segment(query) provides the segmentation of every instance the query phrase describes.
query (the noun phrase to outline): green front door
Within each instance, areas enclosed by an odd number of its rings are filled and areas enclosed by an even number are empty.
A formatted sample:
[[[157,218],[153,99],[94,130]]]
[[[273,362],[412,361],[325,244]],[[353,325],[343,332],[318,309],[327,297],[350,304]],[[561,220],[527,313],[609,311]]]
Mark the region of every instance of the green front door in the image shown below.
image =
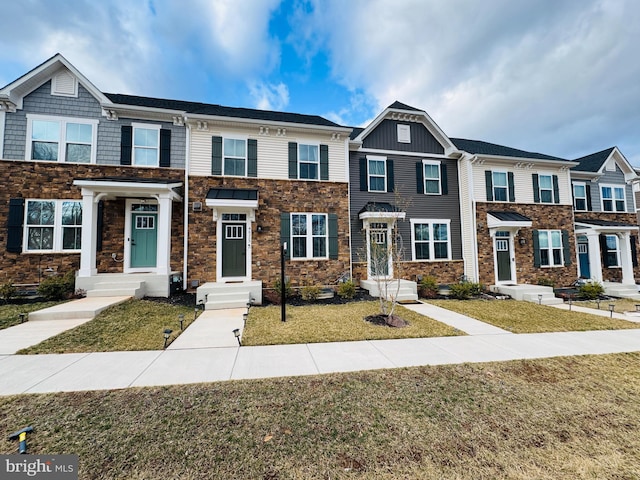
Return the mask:
[[[132,213],[131,222],[132,220],[131,231],[130,268],[137,268],[156,267],[157,257],[157,213],[142,212],[144,213]]]
[[[222,277],[246,277],[246,255],[247,251],[246,234],[246,223],[222,223]]]
[[[505,238],[496,238],[495,243],[497,267],[498,281],[503,282],[512,281],[511,257],[509,241],[509,237]]]

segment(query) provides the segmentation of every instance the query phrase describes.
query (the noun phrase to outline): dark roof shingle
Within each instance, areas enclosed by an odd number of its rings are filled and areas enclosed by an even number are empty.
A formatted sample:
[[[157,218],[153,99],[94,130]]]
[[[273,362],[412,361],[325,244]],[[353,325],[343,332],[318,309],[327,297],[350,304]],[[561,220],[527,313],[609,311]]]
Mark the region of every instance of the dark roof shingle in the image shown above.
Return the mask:
[[[530,152],[482,141],[457,138],[450,138],[450,139],[458,149],[474,154],[485,155],[505,156],[506,157],[525,158],[543,160],[568,161],[565,159],[561,158],[534,152]]]
[[[599,171],[603,164],[609,157],[615,147],[613,147],[585,156],[579,158],[574,160],[580,164],[576,166],[571,170],[575,171],[594,172],[594,173]]]

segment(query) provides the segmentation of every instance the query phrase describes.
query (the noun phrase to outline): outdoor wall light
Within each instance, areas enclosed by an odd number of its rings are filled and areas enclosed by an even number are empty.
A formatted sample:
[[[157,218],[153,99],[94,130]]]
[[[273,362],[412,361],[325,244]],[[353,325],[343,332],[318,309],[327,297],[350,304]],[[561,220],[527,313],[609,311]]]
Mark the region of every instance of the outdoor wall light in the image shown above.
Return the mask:
[[[163,333],[164,337],[164,347],[162,348],[166,349],[168,340],[172,332],[172,330],[170,329],[165,329]]]
[[[238,345],[241,346],[240,333],[240,329],[235,329],[234,328],[233,333],[235,337],[238,342]]]
[[[180,329],[182,332],[183,328],[184,318],[184,314],[179,314],[178,316],[178,320],[180,324]]]
[[[257,226],[257,231],[258,233],[262,233],[263,231],[263,227],[260,225]]]
[[[527,243],[525,238],[521,236],[518,241],[521,246],[527,245],[525,244]]]
[[[20,323],[23,323],[28,320],[28,313],[19,313]]]
[[[538,298],[539,304],[540,306],[542,301],[543,296],[542,294],[538,294]]]
[[[609,304],[610,315],[611,319],[615,308],[615,304]]]

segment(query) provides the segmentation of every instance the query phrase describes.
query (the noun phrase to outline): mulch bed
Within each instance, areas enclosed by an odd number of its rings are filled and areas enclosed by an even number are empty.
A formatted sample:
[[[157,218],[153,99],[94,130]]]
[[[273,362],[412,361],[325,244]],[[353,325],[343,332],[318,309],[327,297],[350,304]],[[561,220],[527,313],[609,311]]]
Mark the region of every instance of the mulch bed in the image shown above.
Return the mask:
[[[397,328],[401,328],[405,327],[409,325],[409,323],[400,317],[396,315],[389,315],[391,316],[379,314],[375,315],[368,315],[364,320],[375,325],[392,327]]]

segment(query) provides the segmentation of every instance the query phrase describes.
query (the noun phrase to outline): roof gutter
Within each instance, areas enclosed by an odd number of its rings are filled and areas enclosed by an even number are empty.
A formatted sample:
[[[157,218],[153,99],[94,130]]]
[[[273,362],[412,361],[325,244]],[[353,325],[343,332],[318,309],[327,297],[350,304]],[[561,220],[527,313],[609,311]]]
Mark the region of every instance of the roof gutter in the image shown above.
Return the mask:
[[[196,121],[211,121],[228,122],[233,121],[252,124],[261,126],[268,125],[295,128],[305,128],[350,134],[352,132],[352,128],[339,126],[340,125],[330,126],[312,124],[288,122],[279,122],[271,120],[265,120],[249,118],[229,116],[223,116],[200,114],[189,114],[185,116],[185,121],[193,120]]]

